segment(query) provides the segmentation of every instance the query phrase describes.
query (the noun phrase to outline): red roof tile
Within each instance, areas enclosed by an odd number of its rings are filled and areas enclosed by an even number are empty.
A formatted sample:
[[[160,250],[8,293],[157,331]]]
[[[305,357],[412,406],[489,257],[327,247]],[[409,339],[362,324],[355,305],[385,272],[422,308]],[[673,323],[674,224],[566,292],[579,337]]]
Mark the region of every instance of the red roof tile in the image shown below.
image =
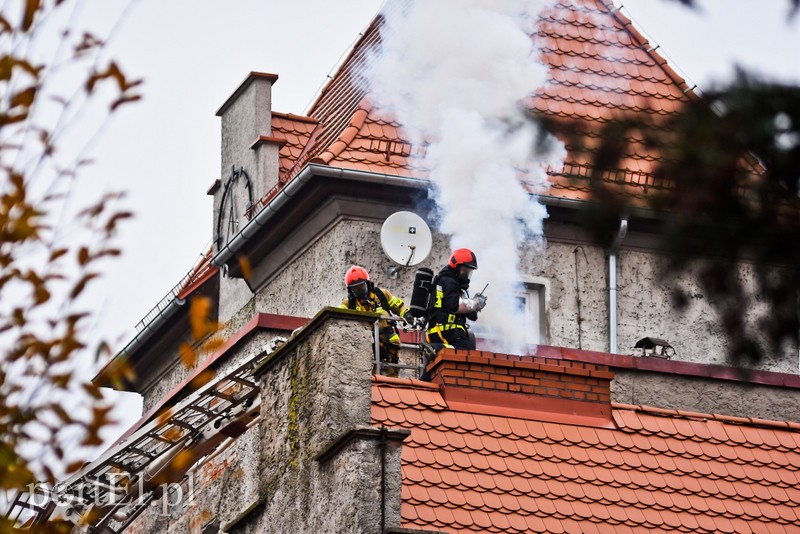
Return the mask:
[[[576,128],[582,135],[587,149],[597,145],[601,126],[629,112],[651,116],[656,128],[660,120],[678,112],[681,106],[694,96],[684,80],[675,73],[631,24],[608,0],[562,0],[541,13],[536,39],[541,51],[541,59],[549,68],[548,82],[530,100],[530,107],[552,117],[556,128]],[[412,146],[399,123],[385,112],[377,110],[369,96],[368,59],[381,45],[380,32],[383,22],[379,16],[364,34],[308,112],[309,117],[273,114],[273,136],[288,140],[280,151],[281,184],[296,175],[308,161],[345,168],[407,176],[427,177],[427,171],[415,157],[424,154],[425,146]],[[646,194],[648,188],[672,187],[670,182],[657,182],[651,174],[658,156],[645,146],[643,135],[631,132],[629,149],[618,169],[603,175],[609,182],[627,187],[627,191],[637,196]],[[589,154],[568,145],[568,156],[563,168],[551,170],[551,195],[582,199],[588,192]]]
[[[484,404],[479,412],[469,411],[466,403],[458,402],[459,411],[449,408],[440,390],[420,381],[374,377],[372,397],[372,424],[403,427],[412,430],[403,445],[402,462],[403,485],[401,514],[403,527],[456,532],[577,532],[658,530],[662,531],[711,532],[782,531],[796,525],[800,514],[800,490],[797,485],[800,468],[800,452],[795,445],[800,433],[792,426],[772,421],[745,422],[708,414],[692,414],[638,406],[614,405],[612,412],[615,428],[591,428],[568,423],[544,422],[488,413]]]

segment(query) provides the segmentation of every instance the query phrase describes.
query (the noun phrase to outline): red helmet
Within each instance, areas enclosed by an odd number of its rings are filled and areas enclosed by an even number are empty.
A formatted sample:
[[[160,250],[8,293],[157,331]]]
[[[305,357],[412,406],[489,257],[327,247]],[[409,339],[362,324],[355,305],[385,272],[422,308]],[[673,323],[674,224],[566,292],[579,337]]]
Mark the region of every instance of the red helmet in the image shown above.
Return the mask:
[[[346,273],[345,278],[345,282],[346,286],[350,286],[350,285],[364,281],[369,281],[369,275],[367,271],[362,267],[354,265],[349,268]]]
[[[464,265],[472,269],[477,269],[477,259],[474,253],[470,250],[465,248],[454,250],[451,256],[448,265],[453,268],[456,268],[460,265]]]

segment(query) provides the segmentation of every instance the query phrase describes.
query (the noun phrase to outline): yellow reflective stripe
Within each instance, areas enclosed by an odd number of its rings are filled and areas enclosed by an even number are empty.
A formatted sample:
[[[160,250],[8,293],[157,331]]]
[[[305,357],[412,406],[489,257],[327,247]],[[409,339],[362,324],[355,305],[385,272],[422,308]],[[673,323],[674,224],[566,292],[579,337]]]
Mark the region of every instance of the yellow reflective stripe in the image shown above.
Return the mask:
[[[459,324],[448,324],[444,325],[440,324],[436,324],[436,325],[428,330],[428,332],[437,334],[441,336],[441,332],[457,328],[460,328],[466,330],[466,326]]]

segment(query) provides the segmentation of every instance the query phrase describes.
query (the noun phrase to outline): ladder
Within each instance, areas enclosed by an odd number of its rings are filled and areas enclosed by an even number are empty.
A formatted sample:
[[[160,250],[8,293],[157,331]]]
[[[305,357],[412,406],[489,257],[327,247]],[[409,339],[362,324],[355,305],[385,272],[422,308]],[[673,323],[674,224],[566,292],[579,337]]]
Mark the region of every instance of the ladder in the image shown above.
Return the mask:
[[[118,442],[98,458],[64,481],[52,487],[41,484],[33,485],[17,493],[5,515],[22,530],[51,521],[67,521],[90,532],[118,534],[137,518],[151,502],[163,496],[164,488],[184,482],[190,471],[224,450],[257,421],[259,415],[260,389],[253,371],[285,342],[285,338],[276,338],[268,344],[267,349],[219,378],[213,379],[127,437]]]

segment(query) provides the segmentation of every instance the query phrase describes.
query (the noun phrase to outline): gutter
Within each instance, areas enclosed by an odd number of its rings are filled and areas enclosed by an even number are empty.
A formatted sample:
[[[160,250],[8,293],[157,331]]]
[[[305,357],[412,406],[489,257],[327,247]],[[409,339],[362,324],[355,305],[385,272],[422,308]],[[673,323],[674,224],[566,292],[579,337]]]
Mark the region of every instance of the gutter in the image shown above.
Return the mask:
[[[93,383],[103,376],[109,367],[120,358],[124,358],[133,354],[142,346],[151,339],[153,335],[183,307],[185,300],[175,297],[164,309],[139,332],[135,335],[133,339],[121,350],[92,378],[91,382]]]
[[[270,201],[253,219],[211,259],[211,264],[217,267],[222,267],[254,236],[259,232],[260,228],[269,222],[289,200],[295,196],[312,177],[316,176],[342,179],[365,183],[416,188],[428,188],[432,183],[426,179],[410,178],[393,175],[345,169],[316,164],[309,164]]]
[[[120,351],[117,357],[124,356],[131,354],[144,344],[170,319],[180,310],[185,303],[185,299],[181,299],[176,297],[151,321]]]
[[[598,204],[597,201],[581,199],[577,199],[557,197],[546,195],[542,195],[530,194],[539,200],[542,205],[549,206],[560,207],[575,210],[582,210]],[[651,208],[636,206],[628,206],[626,212],[630,215],[623,218],[627,220],[632,217],[639,219],[662,220],[666,218],[664,214]]]

